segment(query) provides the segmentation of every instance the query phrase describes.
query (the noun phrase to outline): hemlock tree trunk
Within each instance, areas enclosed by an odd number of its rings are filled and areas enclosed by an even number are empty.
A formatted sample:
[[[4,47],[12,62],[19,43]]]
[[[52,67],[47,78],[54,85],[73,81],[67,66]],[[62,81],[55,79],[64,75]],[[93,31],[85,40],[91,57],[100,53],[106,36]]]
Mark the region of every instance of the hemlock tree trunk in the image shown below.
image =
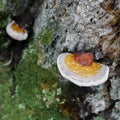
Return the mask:
[[[98,114],[100,112],[106,116],[106,119],[112,119],[119,120],[120,112],[120,76],[119,72],[120,66],[119,67],[120,59],[120,36],[119,32],[120,28],[119,26],[120,22],[119,23],[120,17],[120,4],[119,0],[68,0],[70,1],[62,0],[44,0],[44,2],[40,8],[39,7],[40,12],[35,22],[34,27],[35,39],[38,43],[39,51],[41,55],[38,61],[43,67],[48,67],[56,63],[57,58],[59,54],[65,52],[69,52],[73,53],[81,51],[89,51],[93,52],[96,60],[102,63],[109,65],[110,69],[110,73],[109,78],[107,82],[101,85],[95,87],[85,88],[81,88],[74,85],[68,82],[68,86],[67,93],[65,90],[64,96],[66,100],[66,106],[72,106],[70,112],[73,113],[79,112],[75,115],[75,119],[84,118],[88,116],[93,113]],[[110,111],[110,114],[106,115],[106,110]],[[61,81],[67,81],[63,78],[61,78]]]
[[[37,113],[40,117],[41,115],[39,109],[41,103],[45,103],[49,106],[47,99],[42,99],[43,92],[44,88],[51,86],[46,84],[51,82],[41,84],[41,79],[46,80],[51,79],[54,81],[53,77],[49,78],[54,72],[48,68],[54,64],[56,65],[58,55],[66,52],[75,53],[81,51],[89,51],[93,53],[96,61],[108,65],[110,69],[109,77],[107,81],[100,85],[92,87],[79,87],[70,82],[64,78],[60,75],[58,69],[54,76],[59,77],[59,81],[62,87],[64,104],[61,105],[61,110],[72,117],[75,120],[93,120],[93,116],[101,116],[107,120],[120,120],[120,55],[120,0],[34,0],[36,1],[28,0],[8,0],[8,5],[11,11],[8,10],[10,14],[18,16],[26,12],[30,12],[33,17],[34,28],[33,26],[34,38],[35,46],[37,50],[33,49],[31,46],[26,50],[29,54],[29,59],[25,61],[28,65],[24,65],[25,56],[23,54],[23,63],[19,64],[22,55],[22,51],[26,46],[23,41],[19,44],[22,45],[18,47],[14,45],[15,49],[10,47],[10,48],[14,50],[16,54],[12,56],[15,58],[11,61],[17,64],[19,67],[15,67],[14,72],[18,74],[13,75],[15,78],[10,84],[11,87],[14,83],[13,90],[15,95],[20,91],[21,95],[17,95],[22,99],[23,97],[25,100],[23,103],[18,105],[18,101],[16,106],[21,108],[22,112],[28,107],[27,112],[28,117],[35,116],[35,118]],[[8,96],[11,92],[8,87],[6,90],[8,95],[5,95],[11,100],[8,103],[14,102],[13,99],[14,96]],[[37,57],[39,57],[32,61],[31,55],[34,50]],[[52,97],[56,100],[56,94],[48,94],[49,98]],[[14,42],[13,38],[12,40],[5,34],[4,38]],[[3,51],[7,57],[3,57],[9,59],[8,55],[11,52],[5,53],[4,48]],[[6,112],[4,117],[9,117],[9,114]],[[58,89],[55,83],[55,87],[53,84],[53,89]],[[5,101],[5,105],[11,109]],[[45,108],[48,112],[51,109]],[[1,7],[2,11],[5,6]],[[29,71],[29,64],[31,68]],[[0,90],[3,91],[2,86]],[[20,48],[20,54],[18,53]],[[43,110],[44,106],[40,110]],[[36,105],[38,108],[36,111]],[[5,111],[7,107],[4,107]],[[39,117],[34,119],[40,119]],[[13,76],[10,77],[13,79]],[[30,105],[33,103],[33,106]],[[4,34],[0,34],[1,36]],[[18,61],[16,62],[16,58]],[[24,78],[24,74],[26,75]],[[43,88],[39,88],[43,86]],[[50,93],[49,89],[47,89]],[[23,105],[27,103],[29,104]],[[33,34],[29,35],[32,36]]]

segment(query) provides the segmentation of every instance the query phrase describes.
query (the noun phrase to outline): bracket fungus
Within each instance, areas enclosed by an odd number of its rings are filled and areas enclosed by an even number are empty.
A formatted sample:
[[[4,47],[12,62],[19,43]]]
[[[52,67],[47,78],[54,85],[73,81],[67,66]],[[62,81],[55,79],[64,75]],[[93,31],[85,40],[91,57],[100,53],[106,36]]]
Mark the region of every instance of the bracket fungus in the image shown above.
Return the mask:
[[[94,61],[94,58],[92,53],[86,53],[82,52],[84,53],[78,53],[74,54],[68,53],[63,53],[58,56],[57,61],[57,65],[60,72],[63,77],[75,84],[79,86],[86,86],[86,87],[90,86],[94,86],[104,83],[108,78],[109,71],[109,67],[106,65],[98,63]]]
[[[19,41],[26,40],[28,38],[28,34],[27,30],[21,27],[14,21],[13,21],[6,26],[6,31],[8,35],[14,39]]]

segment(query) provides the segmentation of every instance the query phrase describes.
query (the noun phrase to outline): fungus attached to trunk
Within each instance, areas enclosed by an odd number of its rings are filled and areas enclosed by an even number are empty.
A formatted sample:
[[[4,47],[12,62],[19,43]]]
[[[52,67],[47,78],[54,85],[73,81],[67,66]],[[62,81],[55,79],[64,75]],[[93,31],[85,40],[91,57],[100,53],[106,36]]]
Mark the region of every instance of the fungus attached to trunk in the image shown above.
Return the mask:
[[[6,32],[7,32],[9,36],[16,40],[20,41],[25,40],[28,38],[28,31],[25,29],[21,27],[14,21],[12,21],[12,22],[8,24],[6,28]]]
[[[33,26],[35,19],[40,11],[39,10],[40,5],[42,5],[42,2],[45,0],[36,0],[32,1],[27,2],[27,4],[26,5],[24,4],[23,7],[24,8],[24,5],[27,7],[25,9],[25,10],[21,12],[17,12],[16,16],[11,16],[11,17],[13,21],[7,25],[6,30],[7,34],[12,38],[19,41],[26,40],[30,34],[33,30]]]
[[[108,78],[109,71],[109,67],[106,65],[101,64],[94,61],[94,58],[92,53],[79,53],[75,54],[67,53],[63,53],[59,55],[57,61],[58,68],[63,77],[70,81],[79,86],[94,86],[104,83]]]

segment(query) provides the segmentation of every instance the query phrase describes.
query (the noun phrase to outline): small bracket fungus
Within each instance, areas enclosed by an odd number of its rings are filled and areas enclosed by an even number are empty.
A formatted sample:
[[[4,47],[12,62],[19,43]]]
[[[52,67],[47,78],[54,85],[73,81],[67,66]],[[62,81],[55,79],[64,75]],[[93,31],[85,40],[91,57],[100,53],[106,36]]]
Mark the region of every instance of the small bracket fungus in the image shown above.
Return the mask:
[[[15,21],[13,21],[6,26],[6,31],[8,35],[14,39],[19,41],[26,40],[28,37],[28,33],[26,29],[24,29],[18,25]]]
[[[79,86],[94,86],[104,83],[108,78],[109,71],[109,67],[106,65],[101,64],[94,61],[94,58],[92,53],[79,53],[75,54],[67,53],[63,53],[59,55],[57,61],[58,68],[62,76],[68,80]]]

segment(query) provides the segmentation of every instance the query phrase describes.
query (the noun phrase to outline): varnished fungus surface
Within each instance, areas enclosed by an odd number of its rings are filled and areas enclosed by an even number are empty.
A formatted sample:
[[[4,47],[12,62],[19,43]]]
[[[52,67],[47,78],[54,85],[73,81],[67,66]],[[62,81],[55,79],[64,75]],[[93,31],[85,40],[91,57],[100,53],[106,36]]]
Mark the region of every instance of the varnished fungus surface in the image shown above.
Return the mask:
[[[25,33],[25,30],[21,28],[14,22],[11,27],[12,27],[13,30],[19,33]]]
[[[99,64],[95,62],[93,62],[91,66],[84,66],[80,64],[74,60],[74,54],[70,54],[66,56],[64,61],[67,68],[68,69],[73,72],[79,75],[84,77],[88,77],[96,75],[100,70],[102,66]]]

